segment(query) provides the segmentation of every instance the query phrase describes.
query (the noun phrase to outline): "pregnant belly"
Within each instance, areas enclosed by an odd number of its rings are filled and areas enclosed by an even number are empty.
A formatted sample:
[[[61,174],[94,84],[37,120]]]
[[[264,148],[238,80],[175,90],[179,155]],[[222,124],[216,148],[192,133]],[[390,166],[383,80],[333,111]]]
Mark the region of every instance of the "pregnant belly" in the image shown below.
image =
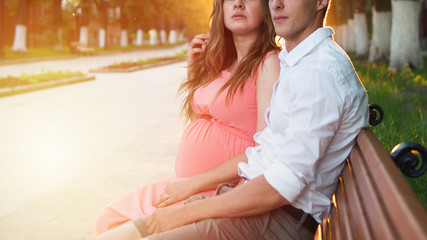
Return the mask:
[[[189,177],[216,167],[228,160],[232,157],[244,151],[247,147],[254,146],[254,142],[252,138],[248,138],[235,129],[230,128],[212,120],[208,121],[204,119],[200,119],[191,123],[184,131],[178,151],[175,164],[176,177]]]

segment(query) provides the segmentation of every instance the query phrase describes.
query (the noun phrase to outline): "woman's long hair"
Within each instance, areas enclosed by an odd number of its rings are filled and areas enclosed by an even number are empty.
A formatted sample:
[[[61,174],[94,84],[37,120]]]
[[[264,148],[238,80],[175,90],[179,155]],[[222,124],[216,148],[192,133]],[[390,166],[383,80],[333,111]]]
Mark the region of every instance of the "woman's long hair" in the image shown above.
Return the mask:
[[[209,83],[219,76],[221,72],[230,67],[237,58],[237,53],[235,48],[231,31],[225,27],[223,17],[223,0],[214,0],[213,7],[213,11],[210,17],[212,22],[210,30],[210,38],[204,51],[196,56],[190,68],[187,80],[182,83],[178,91],[179,94],[186,94],[182,106],[182,115],[189,119],[193,112],[191,104],[194,93],[196,89]],[[272,50],[278,49],[274,41],[275,34],[268,6],[268,1],[261,0],[261,16],[263,20],[259,28],[258,37],[231,77],[227,82],[220,90],[218,94],[229,87],[227,94],[227,101],[231,99],[237,91],[243,89],[245,82],[256,73],[258,67],[261,63],[268,52]]]

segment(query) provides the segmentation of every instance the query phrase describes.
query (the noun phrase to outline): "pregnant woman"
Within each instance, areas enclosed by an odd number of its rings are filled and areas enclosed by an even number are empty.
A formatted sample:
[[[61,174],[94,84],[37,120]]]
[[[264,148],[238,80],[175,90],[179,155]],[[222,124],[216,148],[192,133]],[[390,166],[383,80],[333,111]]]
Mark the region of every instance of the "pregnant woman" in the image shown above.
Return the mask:
[[[180,91],[185,97],[182,106],[184,115],[191,121],[184,131],[176,158],[174,177],[146,184],[123,196],[110,204],[102,211],[97,220],[95,234],[100,234],[133,219],[153,213],[157,208],[180,203],[188,197],[197,193],[201,195],[212,195],[216,186],[215,177],[204,173],[219,166],[231,158],[238,158],[243,155],[246,148],[254,145],[253,135],[265,127],[264,113],[269,104],[274,83],[278,78],[280,68],[277,53],[278,49],[274,42],[274,30],[270,17],[267,1],[257,0],[215,0],[211,18],[212,22],[209,35],[198,35],[190,42],[188,62],[188,79],[181,84]],[[237,169],[237,165],[229,167]]]

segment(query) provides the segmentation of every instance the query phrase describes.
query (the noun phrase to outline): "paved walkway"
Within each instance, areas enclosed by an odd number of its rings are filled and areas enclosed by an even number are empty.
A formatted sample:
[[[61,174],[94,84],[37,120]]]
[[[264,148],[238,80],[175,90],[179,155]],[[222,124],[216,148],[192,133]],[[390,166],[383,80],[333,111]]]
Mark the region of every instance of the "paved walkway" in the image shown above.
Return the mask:
[[[95,69],[101,67],[111,64],[126,61],[134,61],[142,59],[170,56],[181,52],[187,48],[187,44],[184,44],[173,47],[162,49],[149,49],[138,51],[134,51],[110,54],[106,55],[84,56],[69,59],[44,61],[11,65],[0,65],[0,77],[4,77],[8,75],[12,75],[16,76],[23,73],[28,74],[36,74],[49,71],[67,71],[65,70],[74,71],[80,71],[86,73],[91,69]]]
[[[179,101],[176,97],[176,91],[186,72],[184,62],[130,73],[96,74],[96,80],[18,95],[0,98],[0,194],[0,240],[29,240],[59,240],[91,239],[96,216],[106,204],[122,194],[146,182],[172,175],[174,159],[184,124],[179,117]],[[106,59],[93,57],[93,61],[86,62],[89,58],[59,61],[52,63],[41,62],[34,65],[61,66],[69,64],[71,69],[89,69]],[[12,69],[38,69],[32,64],[23,64],[19,66],[0,66],[0,72],[7,68]],[[123,56],[108,56],[109,60],[123,58]],[[153,50],[152,55],[163,54]]]

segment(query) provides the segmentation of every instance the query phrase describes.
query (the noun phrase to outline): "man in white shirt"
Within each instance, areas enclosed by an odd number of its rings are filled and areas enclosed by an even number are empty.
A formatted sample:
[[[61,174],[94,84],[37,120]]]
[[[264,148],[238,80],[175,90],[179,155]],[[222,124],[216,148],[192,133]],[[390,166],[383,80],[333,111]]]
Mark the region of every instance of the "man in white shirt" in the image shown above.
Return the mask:
[[[268,0],[276,33],[285,39],[286,45],[280,54],[281,74],[274,88],[271,104],[266,113],[267,128],[253,137],[259,145],[247,149],[246,154],[227,162],[228,166],[212,171],[218,175],[217,180],[231,179],[237,174],[230,165],[238,163],[238,174],[248,181],[222,194],[183,205],[161,208],[150,217],[125,225],[124,228],[133,229],[128,235],[129,239],[150,235],[146,239],[307,239],[313,239],[317,225],[329,210],[331,198],[346,158],[350,152],[360,129],[368,125],[368,105],[366,92],[359,80],[349,58],[332,39],[332,29],[322,27],[329,0]],[[126,239],[122,232],[118,231],[120,239]],[[135,234],[135,227],[140,232]]]

